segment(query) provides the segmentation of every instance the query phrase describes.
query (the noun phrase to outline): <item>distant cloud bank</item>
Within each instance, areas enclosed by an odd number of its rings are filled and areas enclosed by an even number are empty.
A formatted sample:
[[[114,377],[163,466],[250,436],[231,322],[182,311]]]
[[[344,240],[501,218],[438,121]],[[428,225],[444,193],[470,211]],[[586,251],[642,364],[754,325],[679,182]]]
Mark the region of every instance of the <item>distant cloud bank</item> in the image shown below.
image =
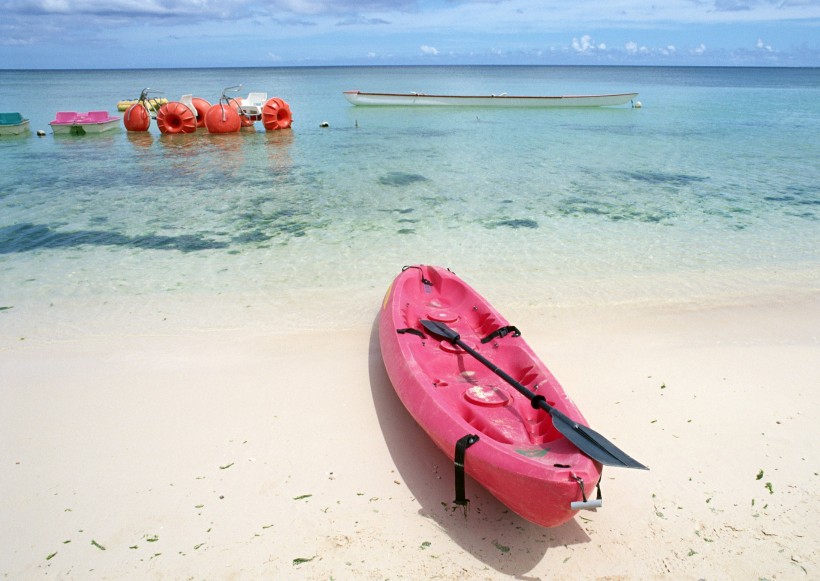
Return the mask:
[[[0,68],[143,67],[150,47],[167,53],[166,66],[236,65],[263,66],[273,61],[283,65],[379,64],[607,64],[820,66],[820,0],[670,0],[649,5],[643,0],[549,3],[538,0],[167,0],[0,0]],[[236,46],[243,46],[243,57],[237,57]]]

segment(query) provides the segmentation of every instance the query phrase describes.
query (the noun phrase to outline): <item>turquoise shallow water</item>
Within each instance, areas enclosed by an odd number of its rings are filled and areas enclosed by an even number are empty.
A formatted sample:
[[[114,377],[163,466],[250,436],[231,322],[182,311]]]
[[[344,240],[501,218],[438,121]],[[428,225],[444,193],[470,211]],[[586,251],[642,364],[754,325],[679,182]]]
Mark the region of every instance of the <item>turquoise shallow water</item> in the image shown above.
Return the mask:
[[[820,69],[724,69],[581,67],[389,67],[103,71],[0,71],[0,111],[21,111],[46,137],[0,138],[0,305],[6,314],[60,301],[104,304],[116,299],[136,303],[172,297],[182,305],[206,296],[265,297],[306,327],[368,322],[386,285],[404,264],[423,262],[448,265],[492,298],[514,304],[564,305],[735,299],[746,295],[814,292],[820,287]],[[57,110],[116,109],[117,100],[136,97],[144,86],[161,89],[170,100],[188,92],[215,102],[223,86],[238,85],[288,100],[295,116],[294,130],[221,135],[161,136],[154,125],[148,134],[115,133],[98,136],[53,136],[47,124]],[[347,89],[440,93],[578,94],[638,91],[642,107],[552,110],[355,108],[340,95]]]

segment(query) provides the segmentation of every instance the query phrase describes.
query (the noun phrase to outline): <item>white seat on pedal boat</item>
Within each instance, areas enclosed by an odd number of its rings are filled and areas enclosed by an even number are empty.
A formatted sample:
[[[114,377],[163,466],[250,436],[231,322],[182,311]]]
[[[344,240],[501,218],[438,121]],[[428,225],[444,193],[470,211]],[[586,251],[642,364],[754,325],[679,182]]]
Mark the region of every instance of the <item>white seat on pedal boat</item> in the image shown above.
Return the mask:
[[[180,102],[188,107],[194,115],[197,118],[198,113],[194,105],[192,100],[194,96],[191,94],[181,95]]]
[[[245,98],[241,99],[240,104],[242,111],[247,115],[261,115],[262,109],[267,100],[267,93],[259,92],[251,92],[245,100]]]

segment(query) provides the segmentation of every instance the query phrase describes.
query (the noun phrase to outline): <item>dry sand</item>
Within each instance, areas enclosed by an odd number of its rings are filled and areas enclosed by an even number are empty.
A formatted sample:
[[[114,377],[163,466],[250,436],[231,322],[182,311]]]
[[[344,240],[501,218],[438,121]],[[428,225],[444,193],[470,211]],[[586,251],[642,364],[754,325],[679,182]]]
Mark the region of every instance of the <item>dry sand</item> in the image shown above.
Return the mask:
[[[75,332],[52,337],[41,327],[24,338],[25,314],[16,309],[0,312],[0,578],[7,579],[604,579],[820,579],[820,454],[820,336],[820,296],[721,307],[701,305],[572,310],[497,305],[522,331],[596,429],[651,468],[649,472],[606,468],[603,480],[604,507],[551,530],[524,522],[468,479],[469,514],[453,509],[453,467],[409,417],[391,388],[382,363],[373,318],[355,329],[288,333],[274,326],[134,332],[116,321],[104,332],[82,332],[89,313],[76,313]]]

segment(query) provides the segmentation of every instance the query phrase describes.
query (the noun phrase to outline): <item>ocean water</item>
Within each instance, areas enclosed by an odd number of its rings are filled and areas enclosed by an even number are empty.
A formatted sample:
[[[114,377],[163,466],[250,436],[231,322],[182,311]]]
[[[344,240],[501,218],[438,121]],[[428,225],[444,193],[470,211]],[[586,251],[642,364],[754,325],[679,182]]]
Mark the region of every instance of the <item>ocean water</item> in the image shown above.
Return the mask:
[[[0,139],[0,326],[8,337],[31,331],[32,319],[43,327],[65,325],[65,335],[80,331],[74,312],[86,313],[82,328],[92,332],[110,316],[133,320],[136,330],[150,331],[182,310],[203,310],[180,325],[197,328],[278,322],[282,329],[322,329],[370,324],[389,283],[403,265],[423,262],[449,266],[494,302],[500,310],[633,303],[748,300],[761,296],[788,298],[820,289],[820,69],[568,67],[342,67],[308,68],[88,71],[0,71],[0,111],[19,111],[32,122],[30,136]],[[294,129],[266,133],[262,127],[232,135],[161,136],[154,124],[145,135],[118,131],[96,136],[53,136],[48,124],[57,110],[116,110],[117,100],[136,97],[145,86],[160,90],[172,101],[189,92],[215,103],[224,87],[242,83],[242,92],[263,91],[288,101],[294,114]],[[341,94],[346,90],[479,94],[588,94],[638,91],[642,107],[517,110],[465,108],[366,108],[349,106]]]

